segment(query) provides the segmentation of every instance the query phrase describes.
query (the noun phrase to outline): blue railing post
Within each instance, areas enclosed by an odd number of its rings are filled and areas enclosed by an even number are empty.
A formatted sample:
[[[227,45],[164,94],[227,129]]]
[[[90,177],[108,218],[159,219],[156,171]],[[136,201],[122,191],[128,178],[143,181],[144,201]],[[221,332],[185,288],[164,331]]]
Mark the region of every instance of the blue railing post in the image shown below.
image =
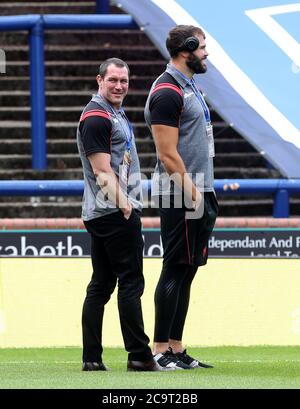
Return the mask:
[[[46,126],[45,103],[45,96],[44,51],[44,30],[42,17],[41,16],[30,30],[30,36],[29,40],[30,46],[30,77],[31,99],[31,120],[32,126],[31,130],[32,142],[32,168],[36,170],[44,170],[47,168],[46,151]]]
[[[109,0],[96,0],[96,13],[99,14],[109,14]]]
[[[281,189],[277,190],[274,197],[273,212],[273,217],[276,218],[288,218],[289,216],[289,192],[285,189]]]

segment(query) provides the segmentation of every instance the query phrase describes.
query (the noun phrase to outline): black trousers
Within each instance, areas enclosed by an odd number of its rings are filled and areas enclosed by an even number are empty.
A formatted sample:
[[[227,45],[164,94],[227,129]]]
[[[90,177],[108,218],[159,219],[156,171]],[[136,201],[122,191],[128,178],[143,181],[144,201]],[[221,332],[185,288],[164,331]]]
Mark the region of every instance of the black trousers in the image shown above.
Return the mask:
[[[85,222],[86,227],[91,236],[91,253],[93,269],[92,278],[87,288],[87,292],[83,307],[82,318],[83,342],[83,362],[101,362],[102,350],[102,328],[104,308],[115,288],[118,280],[118,306],[121,329],[125,347],[129,354],[127,359],[144,361],[153,357],[149,345],[149,339],[144,331],[141,303],[140,299],[144,291],[143,262],[143,241],[141,233],[141,221],[138,213],[134,209],[128,221],[120,211]],[[110,322],[111,326],[118,324],[115,322]]]

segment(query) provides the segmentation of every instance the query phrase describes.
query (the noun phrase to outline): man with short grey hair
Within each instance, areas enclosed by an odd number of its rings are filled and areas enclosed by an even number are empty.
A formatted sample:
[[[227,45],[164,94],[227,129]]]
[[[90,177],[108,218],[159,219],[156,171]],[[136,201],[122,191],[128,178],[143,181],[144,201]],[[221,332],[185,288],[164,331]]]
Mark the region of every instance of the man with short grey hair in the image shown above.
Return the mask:
[[[84,192],[82,208],[82,216],[85,226],[91,237],[91,254],[93,269],[92,278],[88,286],[82,314],[83,348],[83,371],[108,370],[102,361],[102,324],[105,304],[108,302],[118,280],[118,307],[123,338],[128,357],[127,369],[134,371],[156,371],[161,369],[153,359],[149,343],[149,339],[145,333],[140,299],[144,291],[143,262],[143,241],[141,231],[140,213],[142,208],[142,198],[140,170],[132,127],[122,107],[122,103],[128,91],[129,81],[129,68],[125,62],[116,58],[112,58],[102,63],[96,79],[99,87],[98,92],[83,110],[78,127],[77,142],[84,175]]]

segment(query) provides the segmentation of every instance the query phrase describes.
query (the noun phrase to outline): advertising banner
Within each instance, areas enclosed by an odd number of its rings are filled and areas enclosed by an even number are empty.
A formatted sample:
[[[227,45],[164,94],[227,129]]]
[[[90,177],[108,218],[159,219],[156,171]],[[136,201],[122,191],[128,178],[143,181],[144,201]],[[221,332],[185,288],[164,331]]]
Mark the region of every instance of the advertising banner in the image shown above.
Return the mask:
[[[247,257],[251,258],[255,257],[278,258],[300,258],[300,229],[215,229],[209,241],[209,249],[210,257],[217,258]],[[0,257],[90,257],[90,238],[88,233],[83,230],[34,230],[32,231],[4,231],[0,232]],[[145,244],[144,253],[144,257],[162,257],[163,253],[163,249],[159,229],[146,229],[142,231]]]

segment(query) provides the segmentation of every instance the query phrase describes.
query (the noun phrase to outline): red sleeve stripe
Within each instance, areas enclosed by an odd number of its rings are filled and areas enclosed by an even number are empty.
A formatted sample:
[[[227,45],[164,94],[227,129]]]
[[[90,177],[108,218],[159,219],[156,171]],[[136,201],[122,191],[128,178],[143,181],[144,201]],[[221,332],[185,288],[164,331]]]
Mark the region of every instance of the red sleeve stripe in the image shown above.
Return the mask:
[[[103,117],[110,120],[111,118],[110,114],[106,111],[98,110],[92,110],[83,114],[80,119],[80,122],[84,121],[87,118],[92,116],[96,116]]]
[[[168,83],[161,83],[157,85],[156,85],[152,91],[151,94],[161,89],[165,89],[166,88],[171,89],[175,91],[182,96],[183,96],[183,94],[182,90],[178,87],[172,84]]]

